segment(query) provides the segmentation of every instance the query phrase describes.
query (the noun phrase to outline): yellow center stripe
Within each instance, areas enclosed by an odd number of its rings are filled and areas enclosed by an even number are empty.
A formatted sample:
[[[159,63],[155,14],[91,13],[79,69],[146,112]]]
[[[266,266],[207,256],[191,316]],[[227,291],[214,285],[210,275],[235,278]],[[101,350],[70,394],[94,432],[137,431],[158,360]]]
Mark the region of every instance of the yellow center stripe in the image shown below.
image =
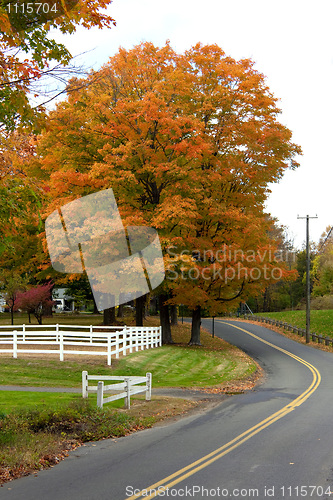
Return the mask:
[[[318,370],[311,364],[290,352],[271,343],[244,329],[229,323],[220,320],[219,322],[240,330],[251,336],[257,340],[291,357],[307,367],[312,373],[313,379],[309,387],[293,401],[275,413],[271,415],[235,438],[212,452],[172,474],[144,489],[125,500],[146,499],[150,499],[155,497],[160,493],[184,480],[230,452],[264,429],[283,417],[305,402],[309,397],[316,390],[319,385],[321,380],[321,376]],[[146,494],[151,490],[151,494]]]

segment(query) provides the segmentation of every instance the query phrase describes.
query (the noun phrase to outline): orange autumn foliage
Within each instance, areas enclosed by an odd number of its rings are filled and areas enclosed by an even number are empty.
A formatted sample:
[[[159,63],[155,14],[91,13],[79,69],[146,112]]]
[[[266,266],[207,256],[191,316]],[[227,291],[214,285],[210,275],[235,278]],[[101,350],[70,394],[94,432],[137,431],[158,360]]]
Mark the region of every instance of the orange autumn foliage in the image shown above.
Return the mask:
[[[269,269],[281,268],[281,277],[291,276],[290,272],[272,258],[277,242],[270,240],[269,231],[272,222],[264,211],[264,203],[269,193],[269,183],[277,182],[287,168],[294,168],[298,165],[295,159],[302,150],[291,141],[292,132],[278,121],[277,99],[270,92],[261,73],[255,70],[252,60],[237,61],[227,56],[218,45],[196,45],[183,54],[176,53],[169,44],[159,48],[150,43],[144,43],[129,50],[121,49],[100,70],[81,80],[73,80],[67,99],[52,112],[45,131],[38,140],[41,157],[39,165],[41,175],[46,176],[50,187],[47,213],[76,198],[110,186],[113,190],[125,225],[148,225],[158,229],[165,253],[165,263],[169,270],[163,287],[173,294],[172,301],[195,308],[200,305],[215,313],[222,310],[226,302],[258,292],[272,279]],[[240,263],[244,270],[226,281],[226,274]],[[232,254],[232,258],[219,262],[215,256],[224,249]],[[266,265],[269,276],[256,279],[252,269],[258,269],[262,274]],[[214,257],[198,260],[197,255],[210,251]],[[243,255],[254,256],[245,261]]]

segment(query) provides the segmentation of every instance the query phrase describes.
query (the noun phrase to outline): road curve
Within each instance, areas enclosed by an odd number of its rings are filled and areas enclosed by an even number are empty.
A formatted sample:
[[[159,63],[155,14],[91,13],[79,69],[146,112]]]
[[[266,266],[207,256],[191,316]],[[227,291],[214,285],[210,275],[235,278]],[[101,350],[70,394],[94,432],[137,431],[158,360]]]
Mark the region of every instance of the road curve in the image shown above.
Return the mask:
[[[0,490],[0,499],[25,500],[39,499],[58,500],[116,500],[152,498],[156,497],[181,498],[273,498],[277,499],[294,498],[333,499],[333,451],[332,414],[333,359],[331,354],[295,342],[268,329],[252,324],[234,321],[215,320],[215,334],[236,345],[258,361],[265,371],[265,379],[254,391],[228,398],[210,411],[186,417],[176,422],[137,433],[124,438],[107,440],[82,446],[54,468],[5,484]],[[203,326],[210,328],[212,320],[203,320]]]

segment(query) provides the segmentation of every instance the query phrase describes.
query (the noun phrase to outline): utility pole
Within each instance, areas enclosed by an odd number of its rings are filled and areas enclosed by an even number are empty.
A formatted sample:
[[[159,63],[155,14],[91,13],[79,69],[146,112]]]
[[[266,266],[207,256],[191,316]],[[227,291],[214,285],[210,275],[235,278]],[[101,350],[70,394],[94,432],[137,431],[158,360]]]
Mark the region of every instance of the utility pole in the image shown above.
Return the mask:
[[[309,235],[309,218],[313,219],[318,218],[317,215],[315,217],[311,217],[308,215],[305,217],[301,217],[297,216],[298,219],[306,219],[306,343],[310,343],[310,256]]]

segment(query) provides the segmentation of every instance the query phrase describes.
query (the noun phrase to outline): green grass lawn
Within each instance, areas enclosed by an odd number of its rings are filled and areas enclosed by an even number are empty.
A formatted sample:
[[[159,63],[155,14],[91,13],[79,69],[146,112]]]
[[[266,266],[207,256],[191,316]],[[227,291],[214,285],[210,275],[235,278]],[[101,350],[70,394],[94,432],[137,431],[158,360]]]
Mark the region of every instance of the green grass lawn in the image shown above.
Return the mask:
[[[75,325],[77,324],[89,326],[90,325],[101,325],[103,321],[103,314],[87,314],[79,313],[81,314],[65,313],[55,313],[50,317],[42,317],[42,323],[46,325],[49,324],[70,324]],[[19,312],[14,312],[14,325],[25,324],[29,324],[28,314]],[[11,325],[11,320],[10,313],[0,313],[0,325]],[[31,324],[38,324],[36,318],[31,314]]]
[[[148,350],[134,354],[120,360],[115,370],[115,374],[133,375],[140,373],[153,372],[153,387],[196,387],[200,388],[223,383],[231,379],[243,378],[250,374],[255,370],[255,365],[248,359],[236,356],[237,352],[233,347],[226,346],[220,351],[215,351],[209,348],[205,349],[181,346],[164,346],[159,349]]]
[[[9,415],[17,411],[40,411],[57,412],[61,411],[69,405],[76,402],[80,403],[83,399],[81,393],[72,393],[54,392],[50,393],[46,392],[4,391],[0,391],[0,415]],[[124,399],[111,402],[107,404],[107,408],[111,409],[124,407]],[[90,404],[94,407],[96,407],[96,393],[90,393],[88,399]]]
[[[181,346],[164,346],[160,348],[146,350],[131,354],[119,360],[113,360],[110,368],[104,363],[78,358],[78,362],[49,360],[34,358],[25,359],[21,358],[16,359],[0,357],[0,385],[13,385],[39,387],[64,387],[79,388],[81,384],[82,370],[87,370],[90,375],[144,375],[148,371],[153,374],[153,387],[204,387],[223,383],[231,379],[243,378],[256,369],[254,364],[240,356],[234,348],[225,344],[221,344],[224,348],[217,351],[207,348],[197,348]]]
[[[333,338],[333,310],[312,310],[311,313],[310,327],[310,331],[324,336],[328,336]],[[288,311],[264,313],[259,313],[255,315],[269,318],[273,318],[277,320],[282,321],[297,327],[305,329],[306,325],[306,312],[302,310],[295,311]]]
[[[36,387],[60,387],[81,388],[82,370],[87,370],[90,375],[144,375],[148,371],[152,373],[153,388],[166,387],[195,387],[200,388],[217,386],[230,381],[244,379],[256,371],[256,365],[249,357],[233,346],[217,338],[213,338],[206,332],[202,332],[202,347],[187,346],[190,335],[189,325],[183,324],[173,329],[173,336],[176,344],[132,353],[118,360],[112,359],[111,367],[106,364],[106,360],[78,356],[76,361],[67,361],[61,362],[55,359],[44,359],[42,355],[27,358],[23,355],[17,359],[0,356],[0,385],[14,385]],[[15,401],[21,401],[23,405],[29,403],[29,399],[38,400],[40,394],[25,392],[25,396],[17,395]],[[4,395],[8,408],[12,407],[11,399],[14,395],[4,391]],[[54,396],[50,394],[43,396],[51,401]],[[63,398],[75,398],[75,395],[67,395]],[[152,323],[157,320],[151,319]]]
[[[26,409],[32,408],[34,409],[51,408],[55,411],[59,408],[71,402],[82,398],[81,394],[65,393],[49,393],[16,391],[0,391],[0,414],[7,414],[19,409],[25,408]]]
[[[97,362],[87,359],[83,359],[78,356],[78,362],[67,361],[61,362],[58,360],[49,360],[43,359],[42,355],[31,358],[24,358],[22,354],[22,357],[17,359],[0,357],[0,385],[10,385],[46,387],[69,387],[76,388],[80,387],[82,374],[83,369],[92,374],[107,375],[113,374],[113,367],[108,367],[105,363]]]

